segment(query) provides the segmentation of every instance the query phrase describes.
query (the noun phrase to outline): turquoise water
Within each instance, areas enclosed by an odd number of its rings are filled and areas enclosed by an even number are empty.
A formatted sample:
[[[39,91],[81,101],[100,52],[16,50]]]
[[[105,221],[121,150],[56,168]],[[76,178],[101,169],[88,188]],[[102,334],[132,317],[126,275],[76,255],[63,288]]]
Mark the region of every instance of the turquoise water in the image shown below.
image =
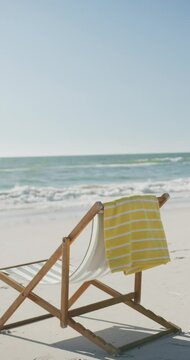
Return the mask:
[[[0,158],[0,210],[15,209],[31,209],[52,210],[61,209],[71,205],[90,204],[97,200],[105,201],[117,197],[135,194],[152,193],[159,195],[164,192],[169,192],[172,198],[178,200],[187,202],[190,198],[190,153],[176,153],[168,154],[163,154],[110,155],[86,156],[35,157],[15,158]]]

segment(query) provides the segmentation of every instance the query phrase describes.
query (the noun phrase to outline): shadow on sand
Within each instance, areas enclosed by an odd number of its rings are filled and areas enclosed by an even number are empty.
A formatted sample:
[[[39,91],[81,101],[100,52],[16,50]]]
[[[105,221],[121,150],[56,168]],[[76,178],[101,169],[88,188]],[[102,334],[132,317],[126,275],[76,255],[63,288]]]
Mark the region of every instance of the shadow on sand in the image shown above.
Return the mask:
[[[122,359],[129,358],[137,360],[184,360],[190,360],[190,334],[185,334],[181,333],[179,334],[173,334],[167,335],[155,341],[128,351],[115,358],[118,359]],[[101,337],[108,342],[112,343],[115,347],[121,346],[127,343],[133,342],[156,333],[158,331],[147,328],[127,325],[119,323],[115,323],[110,327],[96,332],[96,335]],[[73,352],[81,356],[75,360],[85,360],[85,356],[100,360],[107,359],[112,359],[113,357],[104,353],[102,350],[82,336],[78,336],[74,338],[65,340],[52,344],[51,346]],[[104,322],[111,323],[108,320]],[[94,319],[89,317],[89,320]],[[99,321],[103,321],[100,318]]]
[[[181,333],[179,334],[171,334],[157,340],[127,351],[121,355],[117,356],[117,360],[121,359],[150,360],[190,360],[190,333]],[[91,358],[103,360],[110,359],[115,358],[104,353],[104,351],[99,348],[87,339],[82,336],[78,336],[73,338],[60,341],[52,344],[46,343],[20,336],[7,331],[3,333],[8,336],[39,344],[41,344],[55,348],[62,349],[69,352],[76,353],[76,358],[71,357],[71,360],[85,360]],[[108,342],[112,343],[115,347],[141,339],[157,332],[158,331],[147,328],[127,325],[125,324],[108,321],[91,317],[81,316],[81,318],[89,320],[94,320],[108,323],[112,326],[94,333]]]

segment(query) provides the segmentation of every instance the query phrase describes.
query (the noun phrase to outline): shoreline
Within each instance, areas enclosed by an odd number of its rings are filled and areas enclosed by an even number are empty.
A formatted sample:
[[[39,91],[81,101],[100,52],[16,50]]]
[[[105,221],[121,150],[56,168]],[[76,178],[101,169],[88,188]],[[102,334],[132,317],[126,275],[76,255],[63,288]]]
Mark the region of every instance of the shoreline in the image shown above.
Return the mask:
[[[102,198],[98,196],[96,197],[93,196],[91,202],[90,200],[82,202],[83,201],[74,202],[73,199],[70,203],[68,202],[64,205],[64,201],[60,207],[56,207],[55,205],[49,206],[41,206],[27,205],[23,207],[15,207],[0,209],[0,219],[9,217],[14,218],[27,216],[31,216],[31,218],[41,216],[61,216],[67,214],[71,216],[76,213],[81,213],[89,210],[90,207],[97,201],[101,201],[102,203],[127,196],[133,196],[133,194],[129,195],[124,195],[126,196],[121,195],[116,197],[112,197],[108,196],[107,198]],[[174,197],[170,196],[164,207],[169,209],[190,208],[190,198]],[[160,193],[155,196],[160,196],[164,193]],[[155,194],[147,193],[153,195]],[[147,195],[146,194],[141,195]]]

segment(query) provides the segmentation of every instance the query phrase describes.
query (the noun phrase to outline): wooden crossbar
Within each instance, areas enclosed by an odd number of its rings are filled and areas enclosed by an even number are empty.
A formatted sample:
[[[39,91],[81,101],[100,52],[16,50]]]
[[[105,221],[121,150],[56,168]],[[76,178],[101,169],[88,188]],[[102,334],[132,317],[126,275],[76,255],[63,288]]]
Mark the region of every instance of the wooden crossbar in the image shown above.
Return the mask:
[[[138,340],[122,346],[118,348],[118,353],[120,354],[132,349],[140,346],[145,344],[156,340],[162,337],[170,334],[174,332],[175,332],[174,329],[167,329],[169,330],[164,330],[157,333]],[[179,331],[177,330],[176,330],[177,333]]]
[[[4,325],[2,329],[0,330],[3,331],[8,330],[19,327],[26,325],[44,320],[46,320],[55,316],[51,314],[45,314],[43,315],[39,315],[41,316],[34,317],[27,319],[15,322],[10,324]]]
[[[72,318],[89,312],[94,311],[107,307],[117,304],[122,303],[120,302],[125,302],[130,299],[134,297],[134,293],[128,293],[130,294],[121,295],[114,298],[108,299],[98,302],[93,303],[89,305],[88,305],[75,309],[69,311],[69,316]]]

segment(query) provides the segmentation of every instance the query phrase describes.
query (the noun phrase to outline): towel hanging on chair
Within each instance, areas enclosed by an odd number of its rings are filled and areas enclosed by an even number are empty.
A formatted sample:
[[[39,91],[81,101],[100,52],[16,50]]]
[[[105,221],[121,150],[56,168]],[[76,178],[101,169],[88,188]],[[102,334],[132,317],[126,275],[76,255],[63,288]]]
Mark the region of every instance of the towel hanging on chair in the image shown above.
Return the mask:
[[[104,206],[104,234],[106,257],[109,267],[112,272],[123,271],[127,274],[138,272],[158,265],[165,264],[170,261],[166,238],[161,220],[158,200],[155,196],[149,195],[136,195],[105,203]]]

